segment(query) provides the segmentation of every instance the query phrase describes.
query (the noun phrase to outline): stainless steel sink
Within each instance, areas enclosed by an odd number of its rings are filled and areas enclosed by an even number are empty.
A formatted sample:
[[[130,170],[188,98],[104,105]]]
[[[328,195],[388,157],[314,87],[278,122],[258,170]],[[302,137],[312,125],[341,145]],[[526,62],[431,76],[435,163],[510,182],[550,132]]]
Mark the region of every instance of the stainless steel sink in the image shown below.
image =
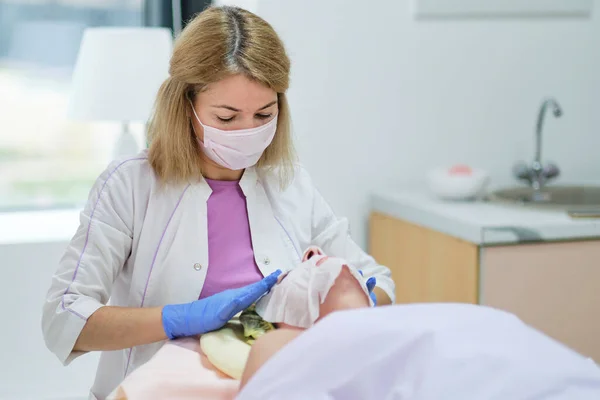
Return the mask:
[[[489,195],[489,201],[529,204],[539,206],[547,206],[565,208],[600,208],[600,186],[567,186],[549,185],[543,187],[539,190],[535,190],[530,187],[517,187],[498,190]]]
[[[545,98],[541,105],[538,114],[535,136],[535,154],[533,163],[529,166],[523,162],[517,163],[513,168],[513,173],[516,178],[527,183],[526,187],[515,187],[498,190],[488,195],[487,200],[494,202],[529,205],[536,207],[543,207],[566,210],[571,215],[577,217],[587,217],[592,215],[596,219],[600,214],[600,185],[554,185],[548,183],[560,175],[559,167],[552,163],[543,164],[541,159],[543,123],[547,110],[551,109],[554,116],[559,118],[563,113],[562,108],[554,98]]]

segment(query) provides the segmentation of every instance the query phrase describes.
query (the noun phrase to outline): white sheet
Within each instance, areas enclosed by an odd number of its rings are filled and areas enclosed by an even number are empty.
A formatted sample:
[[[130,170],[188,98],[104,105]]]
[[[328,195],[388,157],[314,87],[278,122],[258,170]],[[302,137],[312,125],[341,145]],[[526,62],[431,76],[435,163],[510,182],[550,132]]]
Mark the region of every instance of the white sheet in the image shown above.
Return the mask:
[[[324,319],[287,346],[262,367],[239,395],[238,400],[310,399],[314,400],[393,399],[429,400],[438,399],[484,400],[493,399],[600,400],[600,369],[591,361],[526,325],[513,315],[485,307],[462,304],[416,304],[337,312]]]

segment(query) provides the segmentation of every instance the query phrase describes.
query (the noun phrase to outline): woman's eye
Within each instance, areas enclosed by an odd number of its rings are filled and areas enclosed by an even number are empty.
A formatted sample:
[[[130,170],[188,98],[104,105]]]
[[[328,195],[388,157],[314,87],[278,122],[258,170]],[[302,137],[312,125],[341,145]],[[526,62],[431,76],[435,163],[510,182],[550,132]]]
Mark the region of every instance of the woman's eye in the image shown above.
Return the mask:
[[[217,116],[218,120],[224,123],[231,122],[234,118],[235,117],[231,117],[225,118]]]
[[[256,117],[262,120],[264,120],[269,118],[273,115],[271,114],[256,114]]]

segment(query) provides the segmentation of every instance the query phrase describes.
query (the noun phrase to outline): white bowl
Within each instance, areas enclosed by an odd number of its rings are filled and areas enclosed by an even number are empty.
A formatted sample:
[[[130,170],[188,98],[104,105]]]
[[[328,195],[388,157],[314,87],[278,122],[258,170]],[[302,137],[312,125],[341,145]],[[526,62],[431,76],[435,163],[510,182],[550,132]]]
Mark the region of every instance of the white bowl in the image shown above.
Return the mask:
[[[457,172],[453,170],[454,166],[449,168],[437,168],[429,172],[428,177],[428,182],[429,188],[433,194],[440,198],[450,200],[470,200],[476,198],[484,192],[489,182],[489,176],[485,171],[475,168],[461,167],[458,169],[462,170],[469,169],[469,171]]]

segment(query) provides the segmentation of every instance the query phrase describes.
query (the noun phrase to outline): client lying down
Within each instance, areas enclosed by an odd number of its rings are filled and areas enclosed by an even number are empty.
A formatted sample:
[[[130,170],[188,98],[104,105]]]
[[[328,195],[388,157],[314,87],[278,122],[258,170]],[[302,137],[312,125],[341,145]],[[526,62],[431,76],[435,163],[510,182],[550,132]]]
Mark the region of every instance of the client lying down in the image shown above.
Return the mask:
[[[338,311],[373,306],[366,283],[360,274],[341,259],[326,256],[319,248],[313,247],[306,251],[301,265],[282,277],[281,282],[256,304],[256,311],[264,320],[275,323],[279,329],[268,332],[253,344],[241,381],[242,388],[259,368],[273,355],[302,332],[333,312]]]
[[[241,379],[241,386],[277,351],[303,331],[335,311],[373,306],[373,302],[369,295],[369,288],[373,282],[368,280],[369,287],[361,274],[341,259],[327,256],[317,247],[311,247],[304,254],[303,263],[280,277],[279,283],[252,308],[242,313],[239,319],[244,329],[244,338],[237,334],[233,322],[219,331],[203,335],[200,342],[203,351],[217,368],[236,379]]]

